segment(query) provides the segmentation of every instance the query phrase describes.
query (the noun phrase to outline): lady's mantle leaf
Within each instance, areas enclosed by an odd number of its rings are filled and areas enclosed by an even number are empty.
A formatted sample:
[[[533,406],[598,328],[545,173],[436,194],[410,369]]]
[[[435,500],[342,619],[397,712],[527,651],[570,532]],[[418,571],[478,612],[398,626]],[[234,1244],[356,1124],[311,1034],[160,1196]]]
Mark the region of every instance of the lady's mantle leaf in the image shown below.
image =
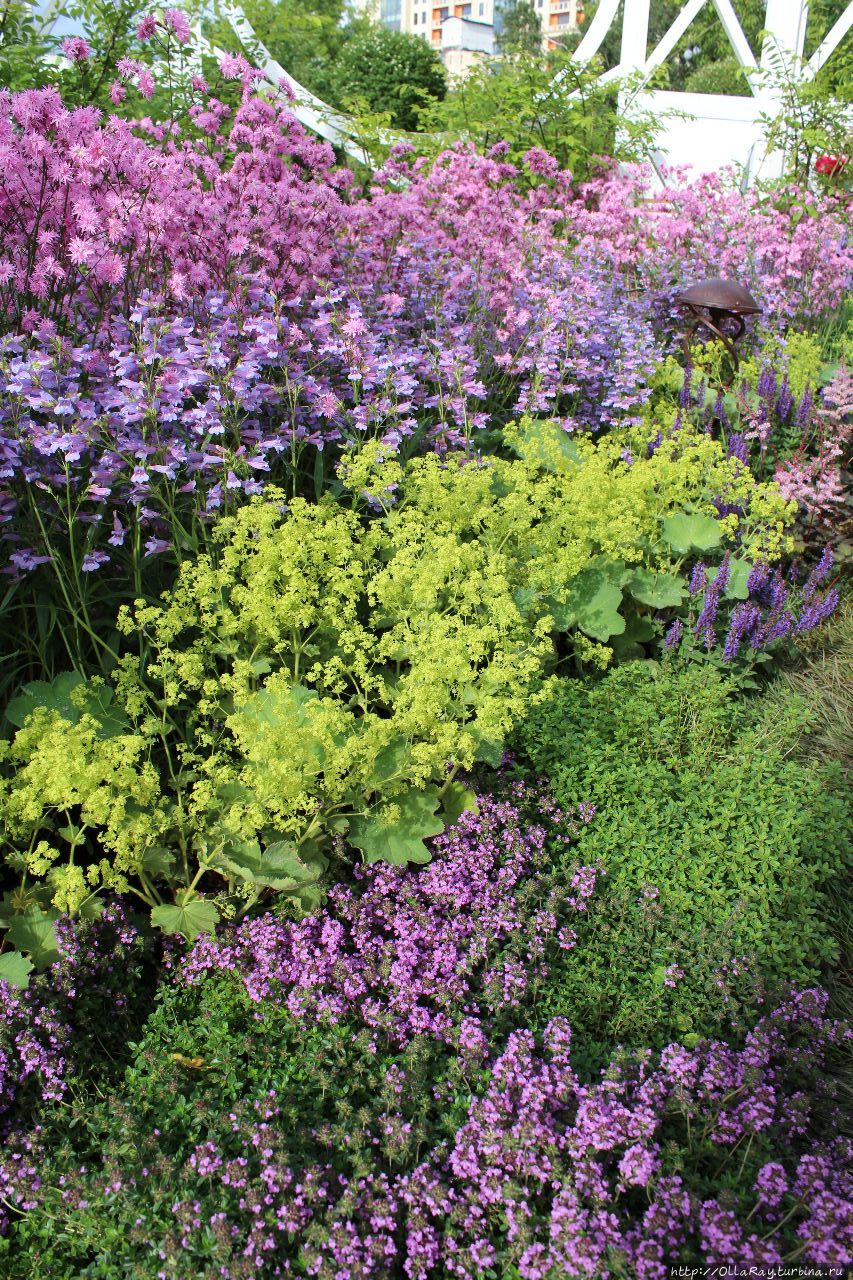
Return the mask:
[[[196,897],[183,902],[158,906],[151,910],[151,923],[165,933],[182,935],[190,943],[202,932],[212,932],[220,918],[219,912],[212,903]]]
[[[17,951],[0,954],[0,980],[5,981],[15,986],[23,988],[27,986],[30,973],[34,966],[30,960]]]
[[[9,941],[18,949],[29,954],[37,970],[47,969],[59,956],[54,926],[58,913],[54,911],[45,914],[35,905],[12,918],[6,935]]]
[[[685,555],[692,551],[705,552],[719,547],[722,539],[722,531],[719,523],[715,518],[706,515],[679,513],[663,520],[663,534],[666,541],[677,555]]]
[[[364,816],[350,819],[349,841],[361,850],[367,863],[383,860],[390,863],[400,865],[408,862],[427,863],[432,855],[423,842],[425,838],[438,834],[444,829],[444,821],[435,815],[439,800],[437,788],[429,788],[422,791],[412,790],[391,802],[376,807]]]

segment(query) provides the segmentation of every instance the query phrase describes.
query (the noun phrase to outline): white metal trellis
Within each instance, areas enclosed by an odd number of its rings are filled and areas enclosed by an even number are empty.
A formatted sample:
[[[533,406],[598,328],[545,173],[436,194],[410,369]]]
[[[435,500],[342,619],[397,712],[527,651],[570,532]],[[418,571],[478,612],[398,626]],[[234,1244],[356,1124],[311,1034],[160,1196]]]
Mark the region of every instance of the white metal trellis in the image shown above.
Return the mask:
[[[664,122],[657,159],[672,164],[684,164],[696,171],[712,171],[731,164],[741,166],[745,184],[758,176],[775,177],[781,173],[785,159],[780,153],[764,153],[761,117],[778,115],[781,103],[767,75],[776,52],[789,61],[793,72],[805,80],[813,77],[835,51],[853,24],[853,1],[849,4],[807,63],[802,63],[808,14],[808,0],[767,0],[764,43],[757,63],[730,0],[688,0],[654,49],[648,47],[650,0],[625,0],[619,65],[605,75],[616,79],[631,74],[647,79],[664,62],[705,6],[712,3],[750,88],[750,95],[721,95],[651,91],[638,93],[631,103],[635,109],[650,111]],[[617,15],[620,0],[603,0],[574,56],[576,61],[586,62],[598,52]],[[631,109],[623,99],[625,111]]]

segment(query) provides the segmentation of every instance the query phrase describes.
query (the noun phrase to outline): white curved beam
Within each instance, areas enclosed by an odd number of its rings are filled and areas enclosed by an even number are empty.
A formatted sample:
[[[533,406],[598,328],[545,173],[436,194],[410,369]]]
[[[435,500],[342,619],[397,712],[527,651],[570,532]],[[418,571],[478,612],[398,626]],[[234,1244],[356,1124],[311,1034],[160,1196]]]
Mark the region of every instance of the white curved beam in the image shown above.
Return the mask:
[[[572,56],[572,61],[583,63],[591,59],[598,51],[611,26],[619,8],[620,0],[601,0],[589,27]]]
[[[650,15],[650,0],[627,0],[623,14],[619,64],[634,68],[641,68],[645,66],[647,57],[649,19]]]
[[[747,79],[749,70],[758,70],[755,57],[743,31],[742,27],[730,0],[712,0],[728,39],[741,66],[747,73]],[[790,0],[784,1],[790,4]]]
[[[256,34],[240,5],[227,0],[219,0],[217,7],[246,49],[251,52],[253,61],[270,85],[279,92],[283,83],[293,96],[291,106],[294,115],[309,129],[333,144],[342,148],[361,163],[370,164],[370,160],[363,148],[353,140],[354,122],[350,117],[330,107],[300,84],[279,64]]]
[[[707,0],[688,0],[688,2],[678,15],[643,65],[645,69],[651,71],[664,62],[700,11],[706,5]]]

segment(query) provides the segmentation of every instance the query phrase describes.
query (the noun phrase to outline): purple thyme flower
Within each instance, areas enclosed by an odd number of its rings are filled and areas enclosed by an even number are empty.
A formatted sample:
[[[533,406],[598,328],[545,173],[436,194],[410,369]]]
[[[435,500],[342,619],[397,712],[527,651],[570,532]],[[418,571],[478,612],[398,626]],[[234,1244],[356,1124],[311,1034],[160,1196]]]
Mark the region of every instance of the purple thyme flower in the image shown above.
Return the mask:
[[[766,1210],[772,1211],[776,1209],[788,1190],[788,1180],[783,1166],[776,1162],[769,1162],[760,1169],[756,1177],[754,1186],[759,1198],[759,1204]]]

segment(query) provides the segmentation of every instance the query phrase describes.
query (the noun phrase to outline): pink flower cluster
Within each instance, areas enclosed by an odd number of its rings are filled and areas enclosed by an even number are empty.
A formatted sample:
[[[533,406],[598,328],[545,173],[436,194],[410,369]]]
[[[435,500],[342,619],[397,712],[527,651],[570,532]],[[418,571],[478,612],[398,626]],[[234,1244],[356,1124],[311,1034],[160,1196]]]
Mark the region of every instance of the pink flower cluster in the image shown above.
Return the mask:
[[[830,520],[844,502],[845,492],[842,472],[849,463],[851,444],[853,440],[853,374],[843,366],[824,390],[813,411],[811,428],[792,457],[776,465],[775,478],[784,497],[797,501],[803,513],[821,524]]]
[[[629,171],[614,169],[582,188],[586,208],[575,215],[572,231],[590,251],[606,257],[621,270],[633,275],[639,288],[681,289],[686,284],[713,274],[746,284],[762,306],[764,320],[780,330],[787,324],[812,325],[841,306],[853,273],[853,249],[849,233],[845,198],[830,194],[817,195],[790,186],[773,201],[754,189],[743,194],[726,174],[710,174],[688,183],[677,171],[671,174],[671,185],[651,196],[642,167]],[[792,207],[802,207],[807,216],[792,217]]]
[[[484,157],[456,148],[429,165],[398,147],[363,199],[349,198],[350,171],[335,169],[330,149],[309,139],[284,108],[249,94],[234,113],[196,82],[191,131],[65,109],[52,90],[0,96],[0,306],[13,330],[0,357],[0,513],[9,571],[17,575],[44,564],[71,540],[82,547],[78,571],[89,575],[115,560],[121,575],[141,573],[140,559],[171,550],[176,523],[183,533],[271,481],[297,483],[288,470],[307,445],[321,452],[373,433],[394,444],[412,436],[436,450],[461,445],[523,411],[556,417],[568,431],[604,428],[637,419],[656,363],[676,347],[681,321],[670,304],[675,285],[712,270],[744,275],[760,297],[771,327],[781,328],[796,314],[814,320],[837,301],[852,262],[838,205],[829,197],[795,227],[771,206],[706,181],[700,188],[673,188],[662,202],[645,200],[640,174],[609,175],[577,192],[570,177],[534,154],[528,162],[539,184],[528,189],[499,153]],[[119,70],[131,82],[148,69],[133,61]],[[226,70],[243,78],[247,69],[232,59]],[[68,531],[69,511],[83,540]]]
[[[178,967],[178,981],[193,984],[207,973],[224,970],[237,972],[253,1000],[282,1002],[299,1019],[358,1017],[363,1024],[401,1046],[420,1034],[457,1044],[460,1010],[465,1014],[465,1035],[472,1044],[478,1019],[490,1008],[520,1008],[530,982],[547,971],[547,955],[566,938],[565,923],[576,912],[585,910],[596,885],[597,869],[582,866],[565,889],[552,888],[532,913],[525,888],[534,893],[547,859],[548,829],[540,824],[523,825],[515,805],[481,796],[477,812],[464,812],[456,825],[433,842],[434,860],[416,875],[408,868],[378,864],[357,872],[358,887],[335,886],[328,895],[328,910],[298,922],[279,921],[269,914],[245,921],[232,934],[202,935]],[[554,809],[549,820],[563,824],[564,841],[593,817],[594,808],[586,806],[573,817]],[[527,964],[520,964],[517,953],[522,946]]]
[[[340,191],[348,179],[332,172],[332,149],[310,139],[282,107],[254,97],[233,112],[214,99],[202,99],[191,111],[196,133],[182,138],[178,127],[100,117],[95,109],[66,110],[54,89],[0,95],[0,301],[6,321],[31,329],[48,316],[83,336],[95,331],[119,309],[130,310],[143,290],[153,289],[178,303],[212,288],[238,288],[248,280],[292,296],[332,271],[335,262],[334,233],[342,214]],[[145,66],[131,61],[118,69],[128,80],[151,74]]]

